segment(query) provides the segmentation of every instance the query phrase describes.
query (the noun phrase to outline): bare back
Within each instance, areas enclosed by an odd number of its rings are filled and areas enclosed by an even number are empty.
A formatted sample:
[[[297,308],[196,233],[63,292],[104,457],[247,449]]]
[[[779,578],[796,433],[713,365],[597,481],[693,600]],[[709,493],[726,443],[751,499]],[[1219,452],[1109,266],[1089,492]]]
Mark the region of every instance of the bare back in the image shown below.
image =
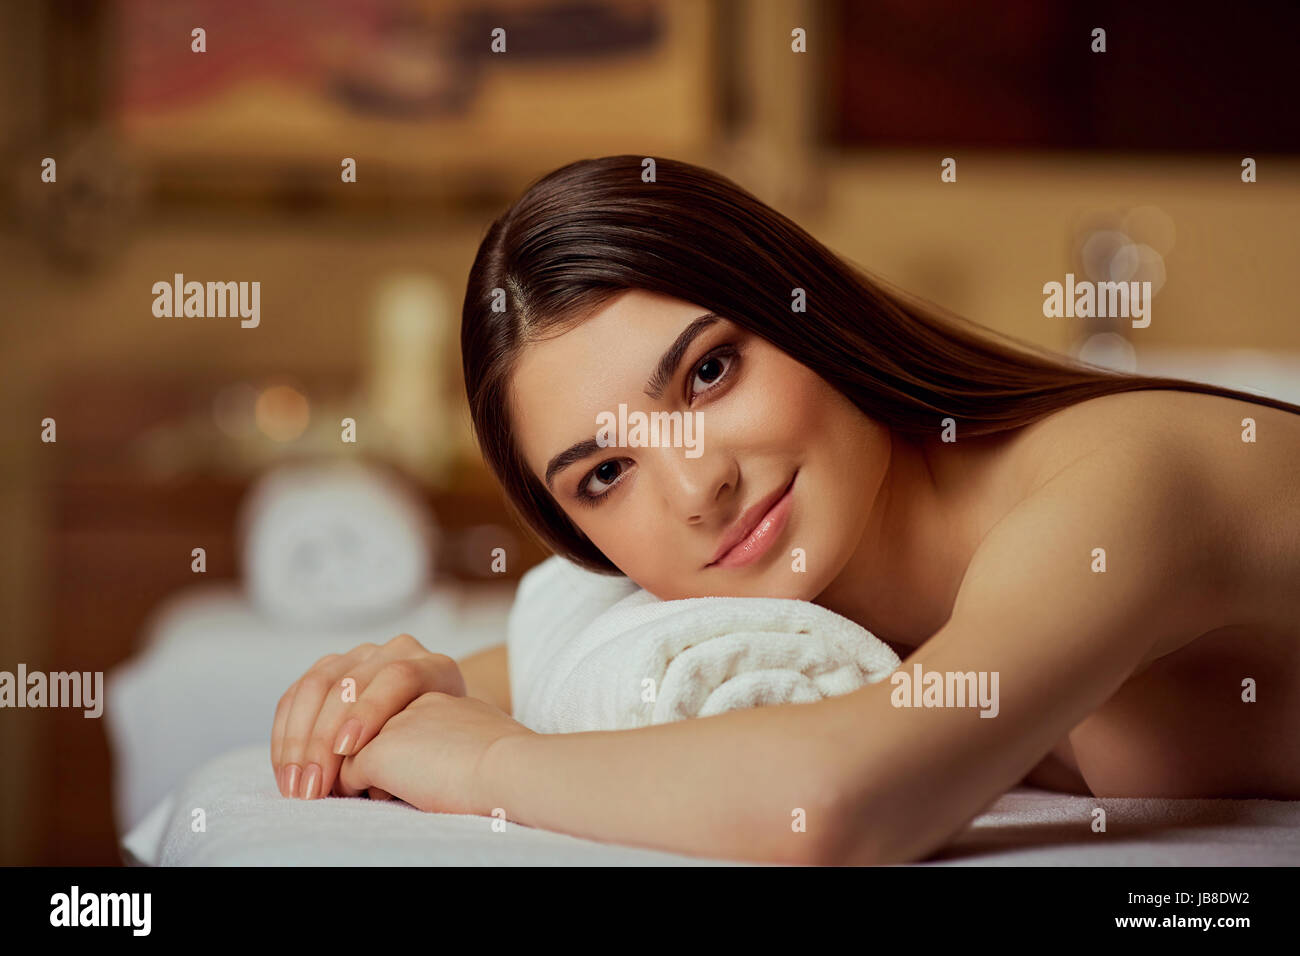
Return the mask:
[[[1300,457],[1300,415],[1241,400],[1170,390],[1149,390],[1108,396],[1079,403],[1019,431],[998,465],[1011,480],[1031,489],[1085,454],[1117,453],[1130,442],[1157,441],[1177,459],[1175,467],[1152,479],[1194,482],[1202,508],[1183,517],[1209,552],[1214,590],[1204,625],[1161,639],[1116,694],[1079,724],[1026,779],[1027,784],[1104,796],[1245,796],[1300,797],[1300,650],[1300,490],[1295,479]],[[1242,419],[1253,419],[1254,442],[1242,440],[1251,426]]]

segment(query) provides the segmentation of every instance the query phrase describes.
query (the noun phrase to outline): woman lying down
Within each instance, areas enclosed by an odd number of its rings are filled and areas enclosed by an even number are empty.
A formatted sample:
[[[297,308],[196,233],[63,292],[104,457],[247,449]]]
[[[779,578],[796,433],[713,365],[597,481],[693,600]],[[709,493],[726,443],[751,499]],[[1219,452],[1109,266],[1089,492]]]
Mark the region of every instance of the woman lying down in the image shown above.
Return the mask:
[[[284,795],[397,797],[424,811],[481,814],[594,839],[713,858],[815,864],[884,864],[922,860],[1007,790],[1022,784],[1099,797],[1300,797],[1300,588],[1300,406],[1202,383],[1113,373],[1011,345],[853,269],[789,220],[716,173],[661,159],[654,182],[642,182],[642,157],[619,156],[571,163],[536,182],[486,233],[469,277],[462,326],[463,365],[473,423],[484,457],[524,521],[551,549],[583,570],[622,576],[662,602],[704,597],[797,599],[866,632],[903,662],[891,680],[877,674],[846,691],[623,729],[541,733],[513,717],[505,645],[455,663],[407,636],[320,659],[283,695],[275,714],[270,756]],[[635,415],[692,418],[695,445],[638,440]],[[974,674],[995,707],[950,700],[953,676]],[[356,680],[355,702],[336,691],[346,676]]]

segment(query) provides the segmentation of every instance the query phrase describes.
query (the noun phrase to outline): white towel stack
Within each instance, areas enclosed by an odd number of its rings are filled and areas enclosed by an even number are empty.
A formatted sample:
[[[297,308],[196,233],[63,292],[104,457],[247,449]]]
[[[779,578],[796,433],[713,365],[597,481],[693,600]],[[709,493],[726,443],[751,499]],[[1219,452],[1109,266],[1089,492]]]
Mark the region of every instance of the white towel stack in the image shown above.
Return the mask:
[[[623,578],[605,579],[553,558],[526,575],[510,619],[509,652],[514,716],[531,729],[546,733],[625,729],[771,704],[809,702],[846,693],[887,677],[901,662],[890,647],[850,620],[811,602],[773,598],[705,597],[663,602]]]

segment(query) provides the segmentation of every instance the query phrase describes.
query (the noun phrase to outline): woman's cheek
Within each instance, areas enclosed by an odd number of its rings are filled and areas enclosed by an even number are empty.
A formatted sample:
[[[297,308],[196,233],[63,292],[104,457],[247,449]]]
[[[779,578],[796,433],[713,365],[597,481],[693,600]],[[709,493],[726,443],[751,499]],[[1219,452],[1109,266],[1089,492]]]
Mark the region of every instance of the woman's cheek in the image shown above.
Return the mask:
[[[799,433],[799,425],[810,418],[802,407],[804,396],[783,377],[755,372],[736,384],[729,393],[699,412],[704,453],[708,455],[710,436],[718,443],[716,447],[729,449],[740,456],[747,451],[757,451]]]
[[[604,506],[619,513],[600,517],[596,527],[587,532],[592,541],[618,567],[635,580],[648,572],[656,557],[666,551],[663,542],[656,537],[656,530],[661,537],[664,529],[662,521],[650,521],[645,513],[649,506],[646,501],[628,500],[615,509],[613,501]],[[625,493],[636,489],[624,489]],[[633,494],[632,498],[643,497]]]
[[[769,358],[746,383],[745,403],[760,412],[765,429],[771,436],[796,436],[807,438],[825,430],[828,407],[827,390],[834,390],[815,374],[792,360]]]

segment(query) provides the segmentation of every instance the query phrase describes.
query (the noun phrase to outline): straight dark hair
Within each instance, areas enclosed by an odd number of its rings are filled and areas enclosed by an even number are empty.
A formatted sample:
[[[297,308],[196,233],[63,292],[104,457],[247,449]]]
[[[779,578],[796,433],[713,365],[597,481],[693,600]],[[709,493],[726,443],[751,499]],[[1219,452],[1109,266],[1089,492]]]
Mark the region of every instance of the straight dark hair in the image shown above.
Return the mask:
[[[538,179],[487,229],[468,277],[461,327],[462,364],[473,429],[484,456],[520,520],[547,548],[594,572],[621,573],[575,526],[523,461],[512,433],[508,390],[517,359],[529,343],[572,329],[624,290],[640,289],[690,302],[762,337],[813,371],[851,400],[863,413],[911,440],[934,435],[946,417],[955,418],[958,437],[978,437],[1021,427],[1068,406],[1097,396],[1144,389],[1175,389],[1239,399],[1300,414],[1300,406],[1238,390],[1179,379],[1126,374],[1093,367],[984,328],[895,287],[840,258],[790,220],[720,174],[683,162],[658,158],[655,181],[643,181],[644,156],[622,155],[572,162]],[[807,312],[791,311],[794,289],[806,290]]]

